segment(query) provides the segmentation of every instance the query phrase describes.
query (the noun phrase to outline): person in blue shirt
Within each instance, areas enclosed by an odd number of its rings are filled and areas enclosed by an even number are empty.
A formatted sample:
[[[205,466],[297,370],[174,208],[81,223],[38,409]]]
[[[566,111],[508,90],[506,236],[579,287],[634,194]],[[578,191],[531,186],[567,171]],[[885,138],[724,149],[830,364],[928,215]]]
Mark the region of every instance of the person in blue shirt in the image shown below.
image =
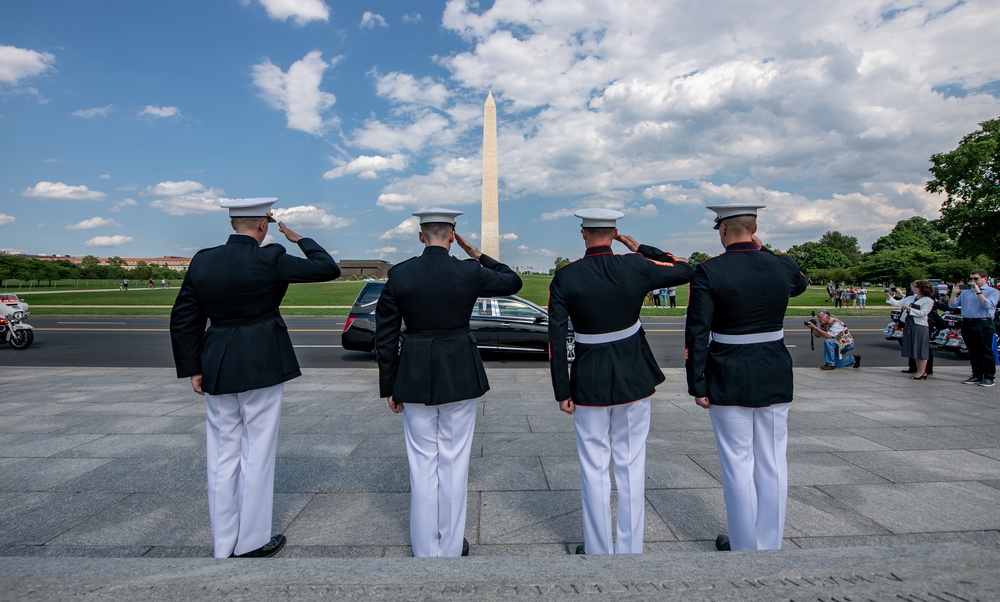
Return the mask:
[[[987,284],[988,273],[982,269],[973,270],[969,278],[969,285],[961,288],[957,283],[953,288],[949,303],[952,308],[960,307],[962,316],[961,331],[969,352],[972,374],[963,384],[991,387],[995,384],[996,367],[992,350],[992,341],[996,332],[995,319],[1000,292]]]

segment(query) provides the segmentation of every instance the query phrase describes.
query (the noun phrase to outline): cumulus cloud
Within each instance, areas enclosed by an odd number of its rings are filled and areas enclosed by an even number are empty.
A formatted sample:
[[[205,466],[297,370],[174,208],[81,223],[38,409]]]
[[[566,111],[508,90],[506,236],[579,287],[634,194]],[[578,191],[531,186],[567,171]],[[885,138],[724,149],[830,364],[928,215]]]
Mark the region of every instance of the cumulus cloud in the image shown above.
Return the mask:
[[[139,114],[139,116],[150,116],[156,118],[165,118],[177,116],[180,112],[179,108],[174,106],[161,106],[147,105]]]
[[[82,109],[71,112],[72,116],[88,119],[99,117],[104,117],[114,111],[114,105],[105,105],[105,106],[86,109]]]
[[[16,218],[12,216],[0,213],[0,226],[3,226],[15,223],[16,222]]]
[[[376,82],[376,94],[396,103],[407,104],[415,104],[434,107],[444,107],[451,94],[446,85],[428,76],[418,78],[410,74],[399,72],[393,72],[383,75],[373,72]]]
[[[517,234],[513,233],[505,233],[500,235],[500,240],[505,241],[510,241],[517,240],[518,238]]]
[[[115,212],[119,212],[122,208],[132,206],[138,205],[137,201],[131,198],[126,198],[114,204],[108,211]]]
[[[40,75],[53,68],[55,61],[55,56],[49,53],[20,48],[13,46],[0,45],[0,82],[16,85],[20,80]]]
[[[420,230],[419,220],[416,216],[403,221],[396,227],[383,233],[379,236],[379,240],[414,238]]]
[[[325,210],[312,205],[304,205],[277,209],[273,209],[274,219],[288,223],[292,226],[307,228],[332,229],[337,229],[345,227],[353,223],[351,219],[328,214]]]
[[[362,179],[374,179],[378,177],[379,172],[388,170],[399,171],[405,170],[407,166],[407,158],[401,154],[394,154],[389,156],[368,156],[362,155],[350,161],[342,161],[339,166],[323,174],[323,179],[335,179],[346,175],[355,174]]]
[[[119,225],[114,220],[98,217],[94,217],[71,225],[66,226],[66,230],[80,230],[93,229],[103,227],[115,227]]]
[[[423,21],[423,18],[421,14],[417,12],[406,14],[402,17],[403,22],[407,24],[417,24]]]
[[[259,0],[260,4],[264,7],[268,15],[272,20],[283,21],[291,19],[298,25],[304,25],[313,21],[329,21],[329,8],[323,0]],[[245,6],[249,0],[243,0]]]
[[[206,213],[224,211],[219,205],[222,200],[226,200],[222,190],[210,188],[206,189],[203,184],[193,181],[184,181],[178,182],[166,181],[146,188],[145,194],[166,197],[149,202],[149,205],[170,215],[179,216],[195,213]]]
[[[369,11],[365,11],[362,16],[360,27],[363,29],[372,29],[376,27],[383,27],[381,28],[389,27],[384,17],[379,14]]]
[[[292,64],[286,74],[269,60],[253,67],[253,82],[260,91],[260,96],[273,108],[286,113],[287,127],[315,135],[321,135],[336,119],[324,120],[323,114],[336,103],[336,97],[332,94],[320,90],[323,76],[327,68],[339,62],[339,57],[329,62],[323,60],[321,51],[313,50],[302,59]]]
[[[436,165],[432,172],[424,176],[414,176],[386,186],[378,197],[377,205],[392,211],[402,210],[408,207],[415,208],[425,207],[463,205],[481,202],[481,162],[475,162],[466,158],[446,157],[439,157],[435,159]]]
[[[365,253],[375,255],[377,259],[383,259],[388,256],[397,252],[397,247],[389,246],[366,250]]]
[[[54,182],[42,181],[31,187],[26,189],[21,193],[25,197],[58,200],[97,200],[105,198],[106,195],[102,192],[89,190],[87,186],[81,185],[78,186],[68,185],[61,182]]]
[[[119,247],[133,242],[133,238],[129,236],[119,235],[113,236],[100,236],[94,237],[84,242],[84,245],[90,247]]]

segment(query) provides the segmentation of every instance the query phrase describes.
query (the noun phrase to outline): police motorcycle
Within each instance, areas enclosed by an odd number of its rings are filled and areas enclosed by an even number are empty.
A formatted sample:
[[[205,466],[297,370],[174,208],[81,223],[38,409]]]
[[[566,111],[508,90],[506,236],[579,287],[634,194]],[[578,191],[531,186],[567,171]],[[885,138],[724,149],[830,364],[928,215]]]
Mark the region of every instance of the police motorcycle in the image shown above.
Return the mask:
[[[32,343],[34,339],[33,327],[26,322],[30,316],[28,304],[12,293],[0,293],[0,343],[9,343],[12,348],[20,350],[27,349]]]
[[[892,341],[896,341],[902,344],[904,325],[900,318],[902,313],[902,309],[893,309],[890,313],[891,321],[884,329],[884,336],[886,340]]]
[[[954,352],[959,358],[964,358],[968,357],[968,352],[966,344],[961,334],[960,326],[961,322],[961,314],[953,312],[947,312],[942,317],[944,325],[938,332],[936,336],[932,339],[931,344],[936,346],[941,349]]]

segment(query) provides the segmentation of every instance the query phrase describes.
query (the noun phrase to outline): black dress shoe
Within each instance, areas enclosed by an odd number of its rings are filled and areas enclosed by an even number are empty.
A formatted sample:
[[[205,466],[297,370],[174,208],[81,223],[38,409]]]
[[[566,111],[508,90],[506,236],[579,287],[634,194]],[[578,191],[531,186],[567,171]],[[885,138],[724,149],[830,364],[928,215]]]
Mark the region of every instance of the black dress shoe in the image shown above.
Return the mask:
[[[463,543],[461,555],[462,557],[466,557],[469,556],[469,543],[467,539],[463,537]]]
[[[717,537],[715,544],[718,551],[731,551],[730,540],[728,536],[720,534]]]
[[[576,555],[585,555],[585,544],[581,544],[576,547],[575,552]]]
[[[287,541],[286,537],[282,534],[278,534],[273,536],[269,542],[260,548],[240,555],[232,555],[231,558],[266,558],[274,556],[283,549]]]
[[[908,373],[912,374],[916,373],[916,370],[904,369],[899,372],[904,373]]]

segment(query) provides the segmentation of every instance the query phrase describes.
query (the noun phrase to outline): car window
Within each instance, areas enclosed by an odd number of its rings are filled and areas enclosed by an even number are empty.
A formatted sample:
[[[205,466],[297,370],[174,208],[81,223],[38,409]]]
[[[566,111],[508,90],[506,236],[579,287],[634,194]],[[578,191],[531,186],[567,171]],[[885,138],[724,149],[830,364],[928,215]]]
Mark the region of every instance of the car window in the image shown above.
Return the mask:
[[[542,314],[535,308],[515,300],[507,299],[497,299],[497,303],[500,316],[506,318],[522,318],[533,319]]]
[[[384,286],[384,283],[379,282],[375,283],[367,283],[360,292],[351,310],[353,313],[373,311]]]
[[[493,317],[491,298],[479,298],[472,310],[472,317]]]

